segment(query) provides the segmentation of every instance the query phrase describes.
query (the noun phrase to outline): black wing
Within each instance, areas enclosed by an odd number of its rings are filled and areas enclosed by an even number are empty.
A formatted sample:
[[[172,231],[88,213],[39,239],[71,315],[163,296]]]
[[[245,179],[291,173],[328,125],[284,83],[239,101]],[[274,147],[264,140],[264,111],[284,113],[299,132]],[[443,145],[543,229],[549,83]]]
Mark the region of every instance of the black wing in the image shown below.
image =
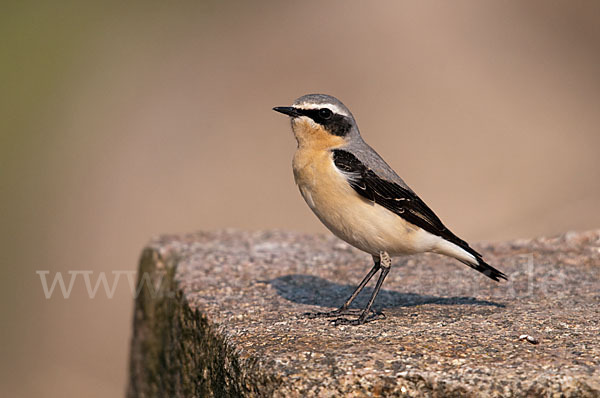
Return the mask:
[[[407,221],[433,234],[441,237],[455,244],[474,256],[478,260],[478,265],[466,264],[497,281],[500,278],[506,279],[504,274],[485,263],[480,254],[473,249],[464,241],[451,232],[425,203],[413,192],[396,183],[383,179],[378,176],[351,153],[345,150],[335,149],[333,153],[334,165],[348,176],[348,182],[356,192],[365,198],[378,204],[393,212]]]

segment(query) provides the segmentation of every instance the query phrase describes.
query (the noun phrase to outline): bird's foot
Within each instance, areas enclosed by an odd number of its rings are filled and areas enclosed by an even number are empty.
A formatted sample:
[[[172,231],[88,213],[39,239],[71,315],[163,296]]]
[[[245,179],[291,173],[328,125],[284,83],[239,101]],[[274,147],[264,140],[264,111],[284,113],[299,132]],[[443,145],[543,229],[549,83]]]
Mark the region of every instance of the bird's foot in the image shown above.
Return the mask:
[[[369,315],[363,316],[364,311],[360,309],[346,309],[340,308],[335,310],[327,312],[305,313],[304,316],[310,319],[321,318],[336,318],[331,321],[335,326],[346,325],[361,325],[372,321],[386,318],[385,314],[381,312],[370,311]],[[343,317],[352,315],[357,315],[357,319],[350,319]]]
[[[328,312],[304,313],[305,317],[310,319],[321,318],[328,318],[337,317],[345,315],[360,315],[363,310],[357,309],[347,309],[339,308]]]
[[[376,320],[385,319],[386,317],[384,313],[380,312],[373,312],[368,316],[364,317],[360,316],[356,319],[349,319],[341,317],[332,320],[332,322],[335,326],[339,326],[346,325],[356,326],[371,322]]]

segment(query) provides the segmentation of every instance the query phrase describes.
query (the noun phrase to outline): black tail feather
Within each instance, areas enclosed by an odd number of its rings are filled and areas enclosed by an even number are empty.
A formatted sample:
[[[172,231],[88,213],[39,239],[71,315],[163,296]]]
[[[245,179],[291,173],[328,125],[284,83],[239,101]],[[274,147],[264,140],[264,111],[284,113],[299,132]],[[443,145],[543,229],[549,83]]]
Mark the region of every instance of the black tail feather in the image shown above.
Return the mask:
[[[498,282],[502,279],[507,280],[507,276],[502,272],[485,262],[480,254],[475,251],[471,249],[471,254],[473,254],[477,260],[478,264],[469,263],[465,261],[460,261],[472,268],[480,272],[493,280]]]

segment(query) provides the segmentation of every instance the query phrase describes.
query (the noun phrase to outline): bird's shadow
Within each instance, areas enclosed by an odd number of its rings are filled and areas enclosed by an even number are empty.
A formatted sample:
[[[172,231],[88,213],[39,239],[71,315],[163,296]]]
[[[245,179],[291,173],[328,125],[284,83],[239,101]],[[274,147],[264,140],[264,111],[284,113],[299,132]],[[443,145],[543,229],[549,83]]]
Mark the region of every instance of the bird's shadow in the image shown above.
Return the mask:
[[[316,276],[296,274],[282,276],[265,282],[271,285],[281,297],[293,302],[301,304],[337,308],[341,306],[357,286],[338,284]],[[499,307],[504,308],[504,304],[486,300],[480,300],[473,297],[464,296],[460,297],[443,297],[417,294],[413,293],[401,293],[391,290],[381,289],[373,307],[377,310],[399,307],[409,307],[426,304],[453,305],[470,305]],[[349,308],[364,308],[373,291],[373,287],[365,287]]]

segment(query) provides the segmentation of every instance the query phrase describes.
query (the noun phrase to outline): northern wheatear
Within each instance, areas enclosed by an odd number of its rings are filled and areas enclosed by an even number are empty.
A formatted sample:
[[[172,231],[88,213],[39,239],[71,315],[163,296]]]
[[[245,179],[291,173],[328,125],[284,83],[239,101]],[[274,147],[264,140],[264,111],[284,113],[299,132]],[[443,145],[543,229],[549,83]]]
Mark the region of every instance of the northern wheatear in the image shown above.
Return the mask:
[[[363,141],[353,115],[340,101],[331,96],[320,94],[311,94],[300,97],[289,107],[274,107],[275,111],[290,116],[292,129],[298,144],[293,160],[293,169],[295,180],[306,203],[331,232],[351,245],[372,255],[374,260],[373,267],[345,303],[338,309],[331,312],[312,314],[316,316],[335,317],[349,314],[349,306],[376,272],[381,271],[374,290],[367,305],[357,319],[336,318],[336,324],[362,324],[371,319],[369,313],[372,305],[391,266],[391,257],[426,252],[432,252],[447,255],[460,261],[496,281],[507,278],[503,273],[486,263],[480,254],[445,227],[436,215],[371,147]]]

